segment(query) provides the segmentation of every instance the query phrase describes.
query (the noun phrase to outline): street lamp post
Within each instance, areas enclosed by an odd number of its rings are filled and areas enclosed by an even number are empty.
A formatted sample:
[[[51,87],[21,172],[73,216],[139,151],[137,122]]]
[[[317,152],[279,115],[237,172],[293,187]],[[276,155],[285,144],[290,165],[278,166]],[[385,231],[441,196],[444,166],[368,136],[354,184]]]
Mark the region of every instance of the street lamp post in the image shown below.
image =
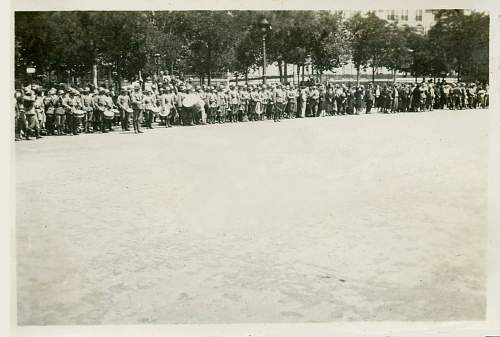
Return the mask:
[[[259,26],[262,33],[262,38],[263,58],[263,74],[262,79],[263,77],[263,83],[266,84],[266,66],[267,68],[266,59],[266,36],[267,32],[271,30],[273,28],[264,16],[259,22]]]
[[[161,55],[159,53],[155,53],[157,54],[154,54],[155,63],[156,69],[155,68],[156,76],[156,82],[158,82],[159,74],[159,68]]]

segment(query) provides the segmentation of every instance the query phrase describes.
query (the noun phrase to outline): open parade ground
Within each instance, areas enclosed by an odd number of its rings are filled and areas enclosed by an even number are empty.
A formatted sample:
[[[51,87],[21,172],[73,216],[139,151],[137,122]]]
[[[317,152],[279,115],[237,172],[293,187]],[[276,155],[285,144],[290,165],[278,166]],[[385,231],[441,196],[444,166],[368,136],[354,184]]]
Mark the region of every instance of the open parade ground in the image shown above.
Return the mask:
[[[299,322],[353,320],[480,320],[485,314],[487,215],[488,110],[438,111],[418,113],[380,114],[270,121],[146,130],[144,134],[117,131],[107,134],[50,137],[16,143],[17,261],[18,322],[22,325],[81,324]]]

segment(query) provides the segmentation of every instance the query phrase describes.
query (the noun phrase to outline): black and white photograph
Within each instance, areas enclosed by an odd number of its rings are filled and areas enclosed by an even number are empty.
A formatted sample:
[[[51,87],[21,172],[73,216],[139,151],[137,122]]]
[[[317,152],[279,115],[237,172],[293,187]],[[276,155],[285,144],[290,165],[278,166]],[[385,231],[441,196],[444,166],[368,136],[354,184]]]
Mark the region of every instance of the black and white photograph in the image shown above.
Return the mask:
[[[9,115],[13,153],[15,213],[14,257],[16,325],[27,326],[373,322],[454,322],[486,320],[488,281],[488,192],[490,85],[490,12],[472,8],[397,8],[358,10],[58,10],[13,12],[13,80]]]

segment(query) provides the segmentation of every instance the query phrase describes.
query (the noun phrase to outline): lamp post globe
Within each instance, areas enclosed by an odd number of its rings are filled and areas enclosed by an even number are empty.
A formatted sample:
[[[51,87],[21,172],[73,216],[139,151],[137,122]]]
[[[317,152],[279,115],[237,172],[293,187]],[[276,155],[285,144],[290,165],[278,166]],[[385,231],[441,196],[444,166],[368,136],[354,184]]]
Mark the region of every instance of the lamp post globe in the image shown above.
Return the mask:
[[[262,39],[263,59],[263,73],[262,80],[263,78],[263,83],[266,84],[266,43],[265,45],[266,39],[266,33],[272,29],[272,27],[269,22],[265,17],[262,17],[259,22],[258,25],[262,33]]]

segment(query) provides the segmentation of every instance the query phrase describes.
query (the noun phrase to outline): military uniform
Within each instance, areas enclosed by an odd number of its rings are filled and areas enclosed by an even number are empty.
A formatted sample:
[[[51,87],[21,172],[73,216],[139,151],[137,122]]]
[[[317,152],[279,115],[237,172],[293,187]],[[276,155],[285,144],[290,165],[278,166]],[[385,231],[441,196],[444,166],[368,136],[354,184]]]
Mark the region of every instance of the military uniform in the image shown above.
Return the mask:
[[[90,133],[91,131],[91,126],[94,122],[93,111],[93,102],[92,97],[88,89],[84,89],[84,95],[81,96],[82,108],[83,109],[85,113],[84,120],[84,129],[85,133]]]
[[[130,131],[129,126],[130,116],[129,112],[130,106],[130,98],[128,94],[127,94],[125,90],[123,90],[121,94],[118,96],[117,101],[117,105],[120,111],[121,123],[121,127],[123,131]]]
[[[282,117],[283,117],[283,112],[286,105],[286,93],[282,90],[281,86],[279,86],[274,90],[273,97],[273,101],[275,105],[274,117],[274,121],[276,122],[280,122]]]
[[[238,114],[240,103],[240,97],[238,91],[233,88],[235,87],[232,87],[232,88],[229,92],[230,114],[231,112],[230,121],[231,122],[237,122],[238,120]]]
[[[133,122],[134,132],[137,133],[143,133],[140,129],[140,123],[142,118],[142,114],[144,107],[144,97],[142,93],[140,92],[138,87],[136,87],[134,92],[132,93],[131,98],[131,106],[133,110]]]

